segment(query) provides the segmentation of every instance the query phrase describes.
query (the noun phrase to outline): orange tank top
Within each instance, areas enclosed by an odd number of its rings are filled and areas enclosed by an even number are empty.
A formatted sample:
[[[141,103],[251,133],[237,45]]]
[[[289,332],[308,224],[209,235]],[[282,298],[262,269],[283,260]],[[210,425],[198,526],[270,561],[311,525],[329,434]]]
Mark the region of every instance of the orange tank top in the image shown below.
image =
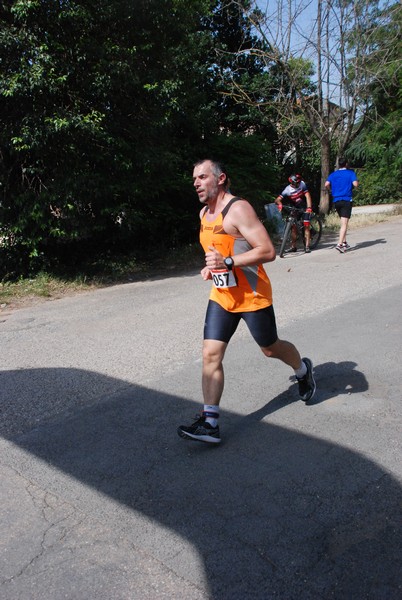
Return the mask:
[[[225,269],[212,271],[213,284],[209,300],[215,301],[225,309],[231,312],[250,312],[265,308],[272,304],[272,290],[270,281],[262,265],[261,263],[255,266],[234,267],[232,271]],[[243,238],[237,238],[226,233],[223,227],[223,221],[232,204],[242,198],[235,197],[231,199],[214,221],[206,220],[207,207],[202,215],[200,230],[200,242],[205,252],[209,252],[209,246],[214,247],[225,257],[243,253],[251,249],[251,245]]]

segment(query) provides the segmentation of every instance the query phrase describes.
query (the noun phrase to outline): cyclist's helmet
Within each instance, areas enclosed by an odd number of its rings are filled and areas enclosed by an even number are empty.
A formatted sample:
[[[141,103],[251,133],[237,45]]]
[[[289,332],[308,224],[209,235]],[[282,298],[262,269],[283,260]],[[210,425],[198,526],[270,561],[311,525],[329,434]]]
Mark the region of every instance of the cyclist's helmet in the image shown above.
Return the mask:
[[[292,174],[289,178],[288,180],[291,185],[298,186],[302,180],[302,178],[300,174]]]

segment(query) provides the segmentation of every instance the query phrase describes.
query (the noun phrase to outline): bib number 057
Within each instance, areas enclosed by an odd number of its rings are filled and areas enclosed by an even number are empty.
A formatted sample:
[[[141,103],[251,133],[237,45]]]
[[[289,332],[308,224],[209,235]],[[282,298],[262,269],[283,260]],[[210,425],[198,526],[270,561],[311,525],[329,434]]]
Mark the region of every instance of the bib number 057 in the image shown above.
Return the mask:
[[[218,288],[226,288],[233,287],[237,286],[233,271],[225,270],[215,270],[211,272],[214,286]]]

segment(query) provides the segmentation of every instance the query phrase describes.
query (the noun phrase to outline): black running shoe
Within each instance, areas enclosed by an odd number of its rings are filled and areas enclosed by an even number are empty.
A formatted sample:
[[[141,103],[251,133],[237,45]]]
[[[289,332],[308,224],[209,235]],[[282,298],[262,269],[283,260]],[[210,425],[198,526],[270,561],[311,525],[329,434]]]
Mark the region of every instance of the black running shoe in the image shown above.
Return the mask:
[[[313,366],[312,361],[308,358],[303,358],[302,360],[305,364],[307,368],[307,372],[303,378],[297,378],[299,389],[299,396],[302,401],[307,402],[314,396],[316,389],[316,384],[314,379],[313,370]]]
[[[179,426],[177,431],[179,436],[185,439],[199,441],[216,444],[220,443],[221,439],[220,440],[219,426],[213,427],[207,422],[205,416],[201,415],[202,416],[197,415],[197,419],[191,426]]]

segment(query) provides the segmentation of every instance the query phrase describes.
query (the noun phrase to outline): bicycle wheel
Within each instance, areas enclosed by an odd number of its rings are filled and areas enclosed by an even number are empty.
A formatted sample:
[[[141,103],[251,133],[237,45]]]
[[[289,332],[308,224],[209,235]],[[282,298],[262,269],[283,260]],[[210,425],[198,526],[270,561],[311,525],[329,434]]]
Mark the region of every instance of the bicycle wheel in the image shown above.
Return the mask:
[[[310,249],[315,249],[320,241],[322,233],[322,222],[319,216],[312,214],[310,221]]]
[[[287,221],[285,229],[283,235],[282,241],[280,246],[279,255],[282,259],[285,251],[285,247],[288,241],[290,235],[292,224],[291,220]]]

